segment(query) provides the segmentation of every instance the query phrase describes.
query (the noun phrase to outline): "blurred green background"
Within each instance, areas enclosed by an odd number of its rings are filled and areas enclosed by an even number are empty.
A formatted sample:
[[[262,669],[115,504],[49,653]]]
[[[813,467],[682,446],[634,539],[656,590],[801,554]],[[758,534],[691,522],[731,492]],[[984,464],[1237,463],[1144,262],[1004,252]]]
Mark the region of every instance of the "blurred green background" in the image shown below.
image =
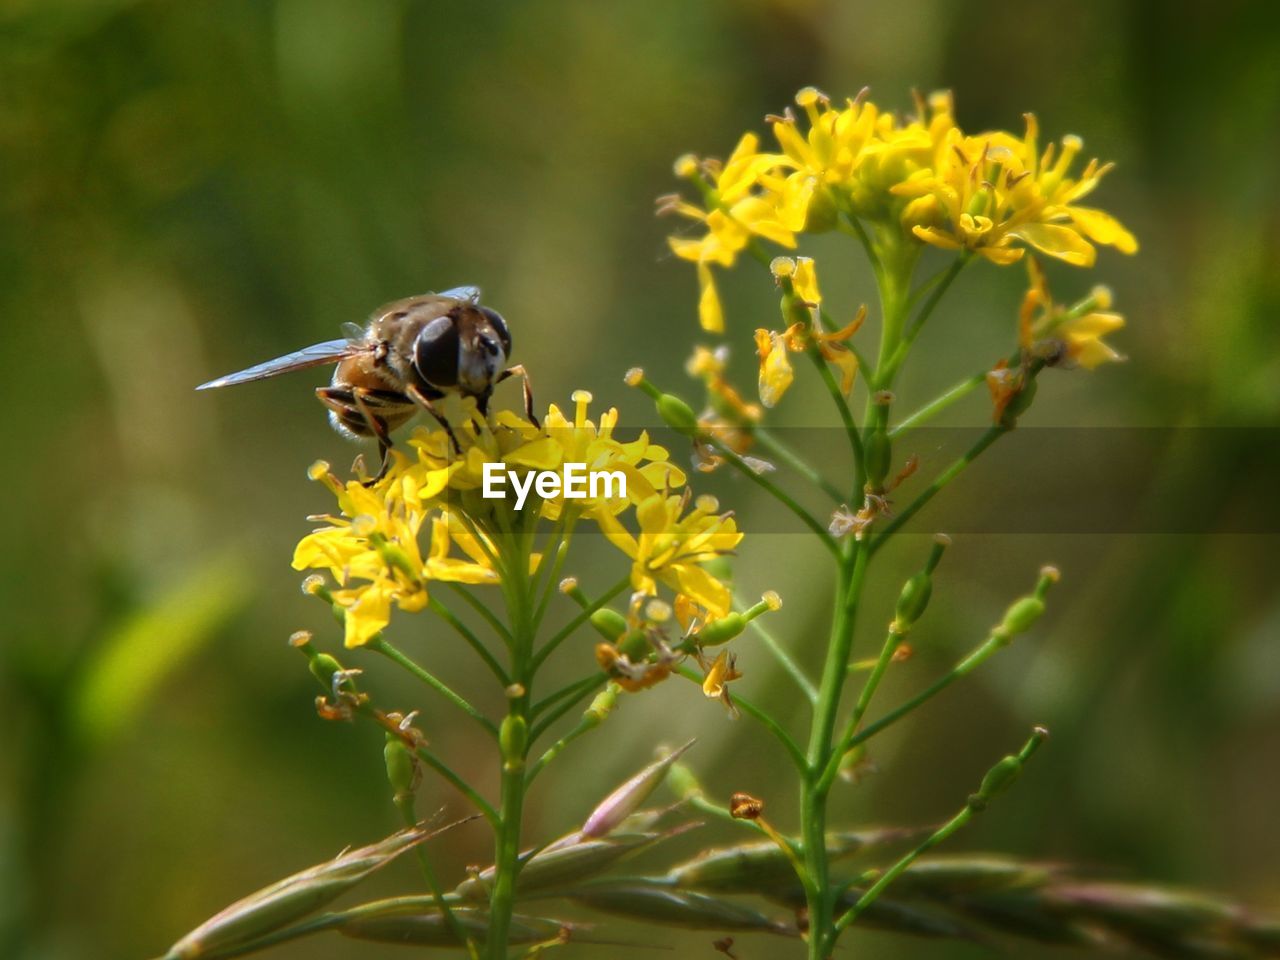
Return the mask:
[[[963,126],[1021,128],[1021,112],[1037,110],[1046,137],[1082,133],[1089,153],[1119,162],[1097,197],[1143,240],[1136,259],[1104,252],[1091,276],[1055,271],[1063,299],[1105,280],[1131,324],[1116,340],[1128,365],[1047,378],[1032,418],[1037,425],[1276,426],[1280,389],[1280,193],[1280,19],[1270,2],[840,2],[768,0],[450,4],[381,0],[9,1],[0,15],[0,448],[5,452],[0,644],[0,956],[58,958],[151,956],[224,904],[284,874],[395,829],[375,731],[317,720],[312,680],[284,640],[300,626],[338,642],[325,612],[299,593],[289,553],[327,497],[303,472],[319,456],[345,466],[354,450],[327,429],[308,373],[210,396],[191,389],[206,378],[323,338],[386,299],[471,282],[507,317],[542,404],[585,386],[632,424],[649,423],[652,409],[619,379],[633,363],[677,387],[696,331],[694,270],[669,257],[652,198],[673,188],[670,161],[685,150],[721,155],[806,83],[906,109],[911,88],[953,87]],[[1280,607],[1273,535],[1186,535],[967,536],[954,545],[911,663],[893,676],[882,702],[916,688],[970,646],[1046,560],[1065,572],[1043,627],[971,681],[877,742],[878,773],[833,804],[842,822],[928,823],[948,813],[1034,720],[1056,735],[1011,797],[955,846],[1106,864],[1124,875],[1217,888],[1259,907],[1280,911]],[[782,755],[749,721],[731,722],[685,683],[638,695],[540,781],[528,815],[529,837],[560,835],[660,743],[700,735],[693,762],[712,791],[764,794],[784,827],[793,815]],[[1024,276],[991,268],[967,271],[902,388],[919,402],[1006,349]],[[745,543],[738,571],[744,592],[776,587],[788,601],[772,626],[815,665],[828,610],[818,548],[803,538],[768,533]],[[1228,517],[1252,433],[1189,460],[1173,444],[1162,467],[1173,510]],[[390,702],[423,707],[422,726],[440,751],[492,787],[470,728],[379,664],[362,664]],[[724,285],[742,383],[752,384],[749,329],[776,316],[768,285],[747,272]],[[407,621],[399,640],[462,685],[482,686],[450,635]],[[789,695],[758,646],[742,641],[743,691],[787,714]],[[861,933],[850,941],[881,957],[976,957],[976,948]],[[880,623],[923,541],[906,537],[880,574],[868,623]],[[460,830],[436,846],[450,876],[489,857],[483,829]],[[778,409],[779,423],[829,423],[819,392],[802,382]],[[828,292],[851,308],[871,295],[864,273],[826,270]],[[617,926],[615,930],[711,957],[710,937]],[[352,943],[322,939],[276,950],[278,957],[351,957]],[[739,486],[732,499],[746,529],[773,509]],[[384,873],[368,890],[404,889],[418,879],[407,862]],[[590,668],[587,640],[558,655],[564,678]],[[422,807],[463,809],[446,787],[429,778]],[[739,939],[742,960],[787,954],[785,944]],[[952,508],[985,495],[977,472],[951,490]],[[987,404],[977,396],[952,422],[982,424]]]

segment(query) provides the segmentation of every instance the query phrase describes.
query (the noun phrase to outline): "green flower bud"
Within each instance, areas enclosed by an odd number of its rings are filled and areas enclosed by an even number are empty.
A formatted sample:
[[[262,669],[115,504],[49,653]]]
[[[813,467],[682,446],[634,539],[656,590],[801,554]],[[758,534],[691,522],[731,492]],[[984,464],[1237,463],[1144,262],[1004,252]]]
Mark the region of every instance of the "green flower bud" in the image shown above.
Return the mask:
[[[606,607],[597,610],[590,616],[590,622],[600,635],[611,642],[616,642],[627,632],[627,623],[625,618],[615,610]]]

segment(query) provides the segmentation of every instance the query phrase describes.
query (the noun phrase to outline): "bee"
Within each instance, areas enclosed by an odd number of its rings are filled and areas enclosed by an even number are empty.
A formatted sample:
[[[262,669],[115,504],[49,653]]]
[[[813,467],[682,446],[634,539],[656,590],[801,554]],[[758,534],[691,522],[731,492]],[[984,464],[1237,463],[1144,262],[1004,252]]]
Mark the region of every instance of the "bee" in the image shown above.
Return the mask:
[[[429,413],[447,432],[455,452],[461,451],[453,429],[434,403],[451,394],[474,398],[478,411],[485,416],[494,386],[515,375],[522,378],[526,416],[536,426],[531,388],[523,365],[506,366],[513,344],[503,316],[479,303],[480,290],[466,286],[394,301],[377,309],[365,327],[350,323],[343,326],[345,337],[316,344],[199,385],[196,389],[205,390],[246,383],[327,364],[337,364],[330,385],[316,388],[316,396],[328,408],[331,424],[341,434],[353,439],[373,437],[377,441],[382,462],[375,480],[386,472],[392,441],[390,433],[405,423],[420,409]]]

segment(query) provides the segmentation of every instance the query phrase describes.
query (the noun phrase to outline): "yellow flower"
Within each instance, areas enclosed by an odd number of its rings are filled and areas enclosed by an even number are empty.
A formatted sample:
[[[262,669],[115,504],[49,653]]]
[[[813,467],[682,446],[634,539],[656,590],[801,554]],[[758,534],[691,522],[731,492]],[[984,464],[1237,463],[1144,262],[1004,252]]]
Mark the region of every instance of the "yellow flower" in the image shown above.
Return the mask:
[[[767,170],[778,165],[780,156],[758,153],[759,140],[755,134],[744,134],[731,155],[721,168],[710,165],[715,175],[712,183],[706,185],[707,209],[679,200],[664,200],[659,211],[675,213],[703,223],[708,232],[700,238],[671,237],[668,243],[676,256],[697,263],[700,288],[699,315],[703,328],[712,332],[722,332],[724,328],[722,308],[711,270],[711,264],[729,268],[752,238],[758,236],[789,247],[795,245],[794,233],[781,222],[779,211],[771,199],[756,192],[760,177]]]
[[[707,608],[728,610],[728,590],[698,566],[736,545],[740,537],[730,516],[709,516],[705,503],[681,517],[686,498],[671,493],[686,483],[685,473],[669,461],[669,452],[642,432],[632,441],[616,437],[617,410],[608,410],[595,422],[589,418],[590,394],[578,390],[572,420],[552,404],[541,427],[505,410],[487,419],[471,413],[453,429],[463,450],[456,454],[445,431],[419,429],[408,442],[409,455],[395,451],[385,475],[369,485],[357,481],[339,482],[324,463],[313,466],[310,476],[327,487],[337,502],[337,513],[320,517],[321,525],[298,542],[293,559],[294,568],[326,570],[338,584],[331,597],[344,614],[346,644],[353,647],[368,643],[390,624],[394,611],[413,612],[425,608],[431,581],[494,586],[513,558],[502,554],[513,538],[497,536],[512,519],[502,520],[497,511],[514,509],[504,501],[483,505],[477,498],[487,463],[500,462],[508,469],[558,470],[566,463],[584,463],[587,471],[618,471],[626,477],[625,495],[619,485],[573,501],[574,517],[593,521],[629,553],[633,580],[653,593],[659,580]],[[558,519],[568,502],[561,495],[529,506],[543,517]],[[630,535],[619,517],[635,508],[640,535]],[[541,558],[536,552],[529,557],[530,572],[535,572]]]
[[[727,693],[727,685],[734,680],[739,679],[742,675],[736,668],[735,657],[727,650],[722,650],[707,670],[703,681],[702,688],[705,696],[712,699],[723,699]]]
[[[637,505],[635,512],[640,534],[634,536],[615,517],[599,518],[601,528],[607,537],[632,560],[631,583],[643,595],[655,595],[658,581],[704,608],[712,618],[724,617],[730,609],[730,589],[705,569],[704,564],[733,550],[742,538],[731,514],[718,514],[718,504],[713,496],[698,497],[691,512],[683,513],[690,497],[656,492]]]
[[[758,390],[762,404],[768,408],[773,408],[794,381],[794,372],[787,355],[789,350],[803,351],[803,327],[798,323],[780,333],[761,328],[755,331],[755,340],[760,363]]]
[[[1038,126],[1034,115],[1027,114],[1025,135],[1020,139],[1001,131],[966,137],[957,127],[949,130],[931,168],[921,169],[891,189],[897,195],[912,198],[904,213],[904,223],[917,238],[941,248],[973,252],[997,264],[1009,264],[1021,258],[1026,245],[1076,266],[1092,266],[1096,258],[1094,243],[1110,245],[1125,253],[1137,252],[1137,241],[1117,220],[1100,210],[1078,206],[1076,202],[1091,192],[1111,166],[1091,161],[1076,179],[1067,175],[1083,144],[1078,137],[1065,137],[1055,161],[1055,147],[1051,144],[1042,155],[1037,155]]]
[[[793,315],[792,308],[803,308],[807,320],[792,325],[780,333],[761,328],[756,330],[755,339],[760,365],[758,388],[762,403],[770,408],[776,405],[793,381],[794,374],[787,352],[802,352],[812,343],[816,345],[821,356],[841,371],[841,391],[846,394],[852,389],[858,366],[856,354],[844,343],[861,327],[866,315],[866,307],[862,307],[852,322],[842,329],[828,333],[814,322],[813,313],[822,303],[814,261],[806,257],[777,257],[770,265],[771,272],[784,288],[789,285],[790,292],[784,295],[784,314]]]
[[[1091,369],[1105,362],[1121,361],[1124,357],[1103,341],[1103,337],[1122,328],[1125,322],[1123,316],[1109,310],[1112,298],[1109,289],[1097,286],[1087,298],[1068,309],[1054,302],[1043,270],[1034,258],[1028,258],[1029,288],[1024,297],[1019,316],[1019,341],[1023,349],[1053,365],[1068,363]]]

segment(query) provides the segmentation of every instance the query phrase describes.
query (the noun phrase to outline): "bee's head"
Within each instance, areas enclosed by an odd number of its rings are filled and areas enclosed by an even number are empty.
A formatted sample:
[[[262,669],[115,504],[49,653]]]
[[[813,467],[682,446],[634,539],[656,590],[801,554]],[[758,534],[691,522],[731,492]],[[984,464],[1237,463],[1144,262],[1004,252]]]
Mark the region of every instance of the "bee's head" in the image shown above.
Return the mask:
[[[422,329],[414,343],[414,365],[418,373],[428,384],[440,389],[455,388],[466,395],[479,396],[487,394],[498,374],[505,369],[511,348],[511,340],[506,324],[497,312],[487,308],[467,304],[456,307],[448,314],[434,320]]]

